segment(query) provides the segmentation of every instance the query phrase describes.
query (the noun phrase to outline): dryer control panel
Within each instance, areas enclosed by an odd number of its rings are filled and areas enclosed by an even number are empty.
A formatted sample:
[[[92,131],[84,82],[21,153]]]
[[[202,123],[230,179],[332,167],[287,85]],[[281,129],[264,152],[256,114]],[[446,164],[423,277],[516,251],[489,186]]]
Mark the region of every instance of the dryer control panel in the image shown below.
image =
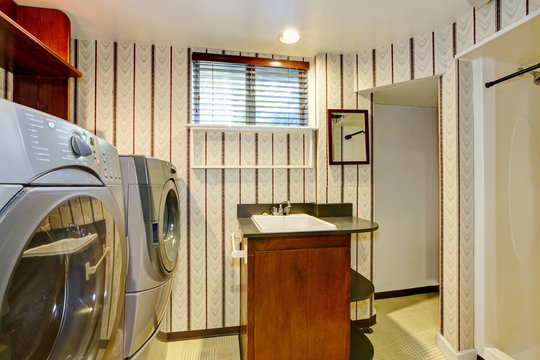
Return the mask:
[[[14,153],[12,167],[17,168],[14,175],[19,178],[13,182],[25,183],[54,170],[63,168],[72,167],[82,168],[93,173],[99,177],[102,182],[108,185],[121,184],[121,176],[117,150],[113,145],[84,129],[66,121],[48,114],[17,104],[4,100],[0,100],[0,121],[4,124],[8,124],[5,129],[8,134],[4,133],[0,134],[0,140],[6,140],[0,146],[5,147],[8,153]],[[1,159],[0,166],[6,166],[7,159]],[[19,155],[22,151],[24,158]],[[21,177],[26,178],[23,182]]]

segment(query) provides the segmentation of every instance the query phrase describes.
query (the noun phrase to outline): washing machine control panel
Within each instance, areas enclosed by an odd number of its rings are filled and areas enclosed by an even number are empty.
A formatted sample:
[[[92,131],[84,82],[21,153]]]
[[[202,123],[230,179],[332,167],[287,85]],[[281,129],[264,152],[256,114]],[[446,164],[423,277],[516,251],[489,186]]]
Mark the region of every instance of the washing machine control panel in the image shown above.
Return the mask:
[[[57,167],[68,167],[73,166],[89,168],[98,175],[103,182],[109,185],[116,184],[121,184],[121,176],[118,155],[116,148],[106,141],[97,137],[93,133],[66,121],[48,114],[13,103],[19,124],[21,136],[26,148],[27,156],[34,174],[38,175]]]

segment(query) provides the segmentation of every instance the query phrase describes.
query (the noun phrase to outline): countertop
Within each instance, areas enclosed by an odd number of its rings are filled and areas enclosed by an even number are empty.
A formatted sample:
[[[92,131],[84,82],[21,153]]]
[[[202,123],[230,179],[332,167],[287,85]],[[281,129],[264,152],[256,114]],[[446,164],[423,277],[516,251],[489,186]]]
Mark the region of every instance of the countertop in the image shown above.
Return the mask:
[[[348,216],[341,216],[337,217],[318,217],[320,219],[336,225],[337,229],[335,230],[298,232],[276,232],[272,233],[268,232],[261,233],[250,217],[239,217],[238,220],[240,229],[243,237],[248,238],[280,237],[295,236],[317,235],[334,234],[359,233],[374,231],[378,229],[378,224],[374,222],[365,219]]]

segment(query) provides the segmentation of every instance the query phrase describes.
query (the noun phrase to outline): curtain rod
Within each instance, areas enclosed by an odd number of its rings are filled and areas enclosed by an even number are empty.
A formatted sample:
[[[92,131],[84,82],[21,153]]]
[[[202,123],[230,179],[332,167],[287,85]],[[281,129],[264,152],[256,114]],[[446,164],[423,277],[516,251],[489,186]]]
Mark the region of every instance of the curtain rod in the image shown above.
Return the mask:
[[[486,83],[484,87],[489,88],[499,83],[513,78],[529,72],[538,68],[540,68],[540,63],[537,64],[529,67],[525,69],[520,70],[516,72],[493,81],[489,82]]]

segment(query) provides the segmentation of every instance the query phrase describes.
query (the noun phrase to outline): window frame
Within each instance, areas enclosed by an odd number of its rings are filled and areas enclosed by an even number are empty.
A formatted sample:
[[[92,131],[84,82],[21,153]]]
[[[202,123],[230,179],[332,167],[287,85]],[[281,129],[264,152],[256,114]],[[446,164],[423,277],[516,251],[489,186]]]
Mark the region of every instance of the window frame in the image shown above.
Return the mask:
[[[192,87],[191,91],[193,91],[193,61],[203,61],[229,63],[241,64],[249,66],[262,66],[280,68],[285,68],[297,70],[304,70],[309,71],[310,67],[310,63],[306,61],[257,57],[220,54],[210,53],[194,52],[191,54],[190,83]],[[202,122],[193,123],[193,96],[191,93],[190,98],[190,115],[192,118],[192,125],[207,127],[228,127],[233,128],[237,127],[242,128],[246,127],[265,128],[275,127],[288,128],[304,128],[308,129],[312,123],[310,116],[309,104],[306,113],[305,124],[301,125],[287,124],[259,124],[250,122],[247,118],[244,124],[225,123],[221,124],[217,123],[208,123]],[[306,94],[309,103],[310,94],[309,93],[309,73],[305,76],[308,82]],[[245,95],[249,96],[248,91]]]

